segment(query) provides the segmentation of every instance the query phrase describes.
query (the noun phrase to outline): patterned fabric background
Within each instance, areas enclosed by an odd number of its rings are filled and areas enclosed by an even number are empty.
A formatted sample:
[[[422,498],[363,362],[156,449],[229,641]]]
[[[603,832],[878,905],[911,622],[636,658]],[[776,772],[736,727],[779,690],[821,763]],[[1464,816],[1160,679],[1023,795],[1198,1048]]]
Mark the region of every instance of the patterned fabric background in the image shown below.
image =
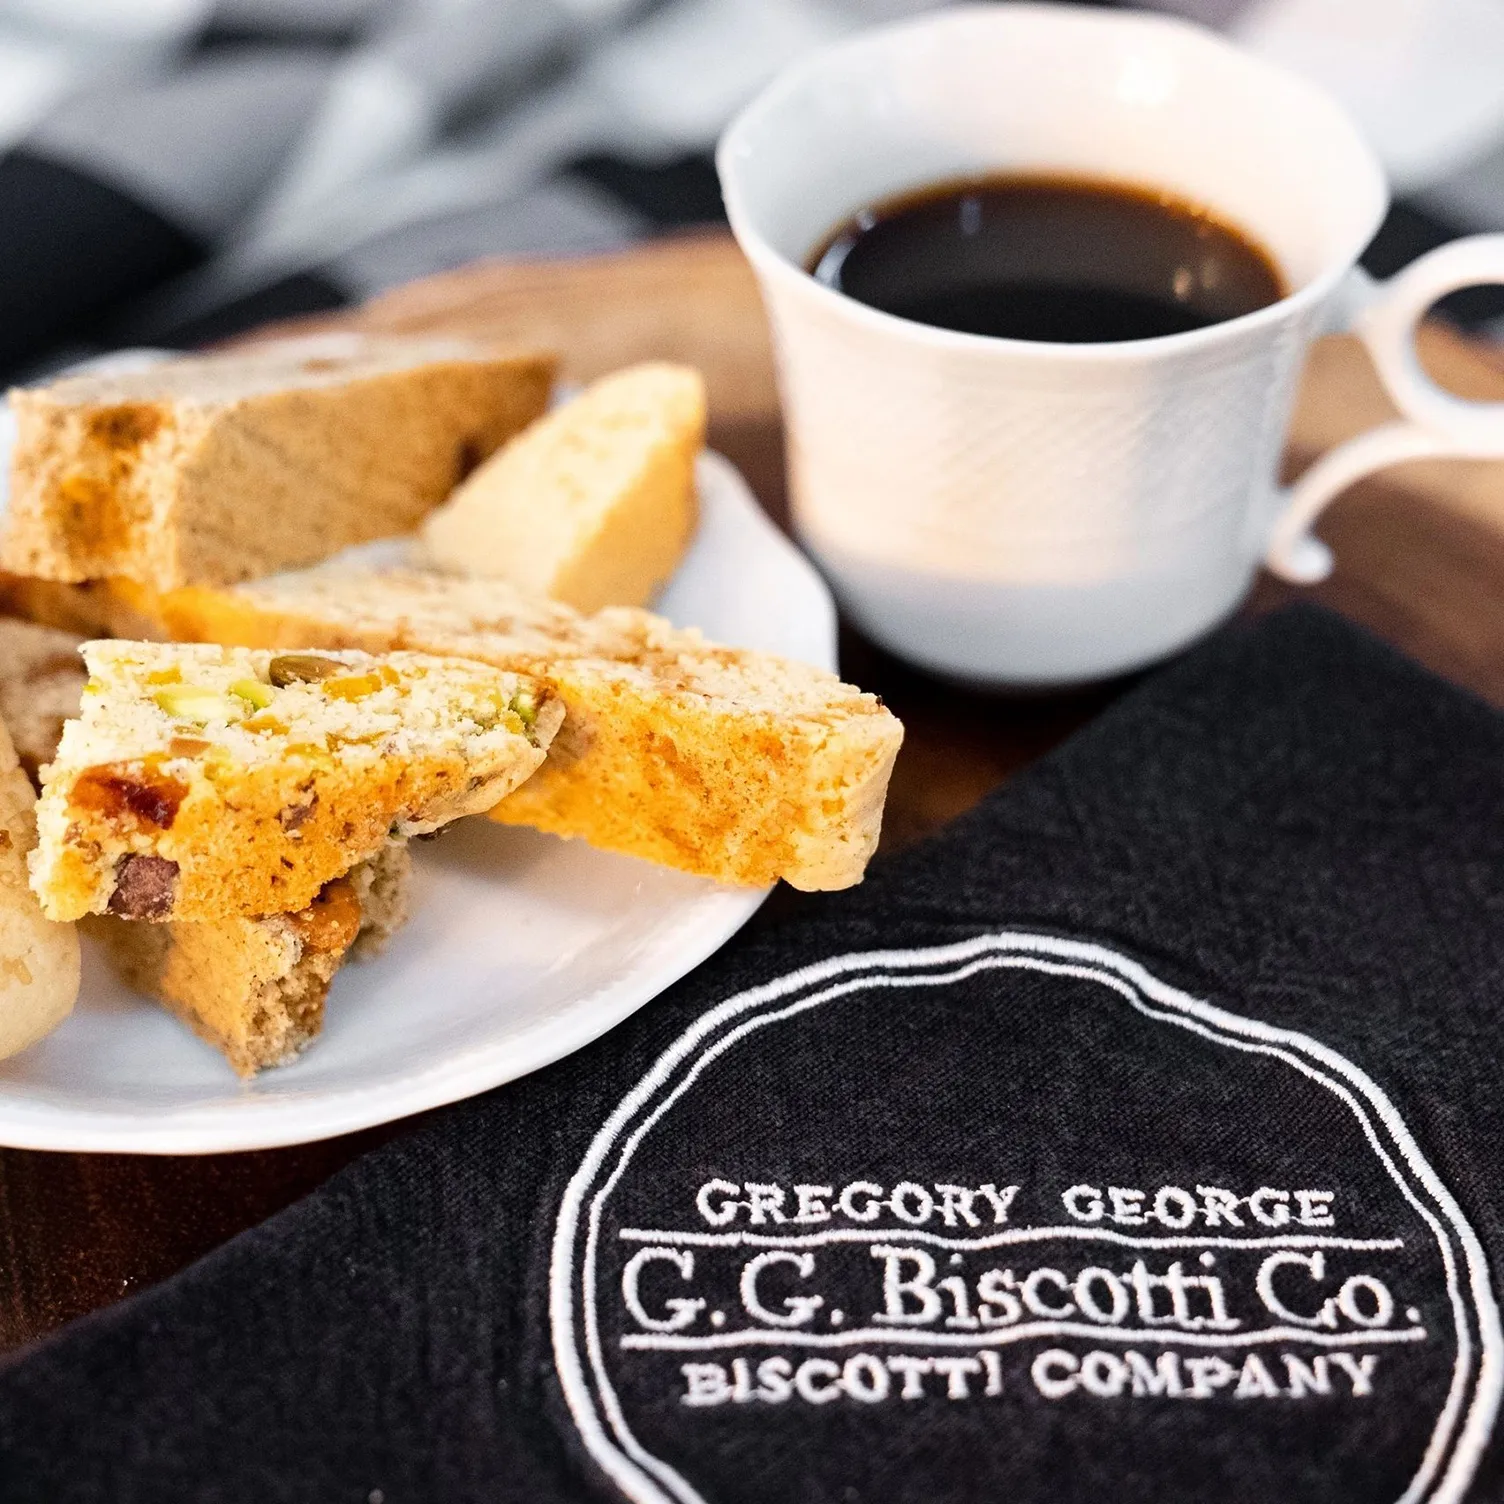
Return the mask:
[[[933,0],[0,0],[0,375],[15,379],[118,343],[193,344],[275,317],[353,302],[393,284],[480,257],[590,252],[721,215],[709,151],[727,118],[784,62],[853,28],[925,9]],[[1204,21],[1327,85],[1353,109],[1389,165],[1400,201],[1367,259],[1382,274],[1458,232],[1504,224],[1504,0],[1163,0],[1163,7]],[[1480,289],[1448,301],[1463,323],[1504,325],[1504,294]]]

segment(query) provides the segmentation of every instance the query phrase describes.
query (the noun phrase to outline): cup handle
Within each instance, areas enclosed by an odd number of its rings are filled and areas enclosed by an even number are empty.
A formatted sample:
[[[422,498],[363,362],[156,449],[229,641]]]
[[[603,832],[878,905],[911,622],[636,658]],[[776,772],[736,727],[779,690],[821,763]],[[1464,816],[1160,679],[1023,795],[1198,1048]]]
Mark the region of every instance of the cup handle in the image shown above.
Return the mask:
[[[1474,402],[1452,395],[1435,384],[1421,367],[1415,347],[1415,328],[1438,297],[1463,287],[1504,282],[1504,233],[1459,239],[1425,255],[1387,282],[1376,283],[1358,268],[1351,273],[1338,306],[1332,330],[1349,329],[1363,341],[1400,416],[1325,453],[1284,495],[1284,503],[1270,534],[1265,561],[1271,572],[1290,582],[1306,584],[1323,580],[1333,568],[1332,551],[1309,531],[1322,510],[1352,482],[1383,467],[1409,460],[1440,457],[1504,458],[1504,402]]]

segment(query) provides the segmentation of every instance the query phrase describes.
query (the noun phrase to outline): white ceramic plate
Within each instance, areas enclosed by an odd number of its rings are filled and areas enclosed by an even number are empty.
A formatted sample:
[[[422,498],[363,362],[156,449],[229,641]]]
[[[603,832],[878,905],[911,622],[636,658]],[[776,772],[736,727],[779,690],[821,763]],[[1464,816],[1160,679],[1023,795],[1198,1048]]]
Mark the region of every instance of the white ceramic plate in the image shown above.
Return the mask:
[[[599,1037],[717,949],[755,912],[765,892],[731,888],[537,833],[471,819],[414,849],[417,876],[412,919],[379,961],[345,967],[330,990],[324,1033],[299,1061],[241,1084],[218,1053],[152,1003],[123,989],[86,941],[83,991],[74,1014],[47,1040],[0,1065],[0,1144],[58,1150],[199,1153],[288,1145],[360,1129],[475,1094],[550,1063]],[[702,524],[689,555],[656,609],[729,644],[766,649],[834,668],[835,616],[829,592],[813,569],[764,516],[734,468],[720,456],[704,455],[699,466]]]

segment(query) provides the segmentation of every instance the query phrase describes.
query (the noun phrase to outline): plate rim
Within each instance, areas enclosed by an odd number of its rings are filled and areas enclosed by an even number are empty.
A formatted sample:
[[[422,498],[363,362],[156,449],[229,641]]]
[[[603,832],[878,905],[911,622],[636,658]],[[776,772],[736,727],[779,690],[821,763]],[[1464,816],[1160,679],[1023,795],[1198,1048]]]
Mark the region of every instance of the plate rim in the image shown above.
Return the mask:
[[[474,1097],[553,1064],[604,1036],[725,945],[761,906],[772,890],[720,887],[694,901],[697,910],[709,902],[721,911],[713,928],[706,920],[665,928],[654,941],[652,966],[642,962],[627,976],[583,997],[564,1019],[533,1025],[503,1047],[477,1043],[383,1088],[377,1100],[369,1083],[319,1091],[304,1099],[244,1094],[236,1100],[166,1109],[148,1116],[125,1112],[7,1101],[0,1082],[0,1147],[41,1151],[187,1156],[292,1147],[377,1127]],[[680,945],[685,926],[698,937],[693,946]],[[658,954],[668,946],[676,946],[670,959]]]

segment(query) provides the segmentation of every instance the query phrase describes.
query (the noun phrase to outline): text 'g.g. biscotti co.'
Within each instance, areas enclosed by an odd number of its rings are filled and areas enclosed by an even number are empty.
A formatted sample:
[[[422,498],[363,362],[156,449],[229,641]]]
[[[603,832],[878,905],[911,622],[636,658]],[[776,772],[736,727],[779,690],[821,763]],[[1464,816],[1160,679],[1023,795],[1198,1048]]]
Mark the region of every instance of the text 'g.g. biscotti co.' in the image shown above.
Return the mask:
[[[680,1403],[690,1406],[986,1401],[1022,1385],[1050,1402],[1074,1395],[1200,1401],[1296,1400],[1319,1396],[1364,1400],[1381,1384],[1385,1347],[1427,1338],[1422,1311],[1410,1301],[1392,1261],[1403,1241],[1344,1226],[1339,1194],[1319,1187],[1075,1184],[1027,1198],[1050,1220],[1019,1224],[1020,1184],[907,1180],[785,1183],[712,1178],[693,1189],[682,1229],[621,1228],[620,1240],[637,1245],[621,1269],[622,1351],[682,1352]]]

